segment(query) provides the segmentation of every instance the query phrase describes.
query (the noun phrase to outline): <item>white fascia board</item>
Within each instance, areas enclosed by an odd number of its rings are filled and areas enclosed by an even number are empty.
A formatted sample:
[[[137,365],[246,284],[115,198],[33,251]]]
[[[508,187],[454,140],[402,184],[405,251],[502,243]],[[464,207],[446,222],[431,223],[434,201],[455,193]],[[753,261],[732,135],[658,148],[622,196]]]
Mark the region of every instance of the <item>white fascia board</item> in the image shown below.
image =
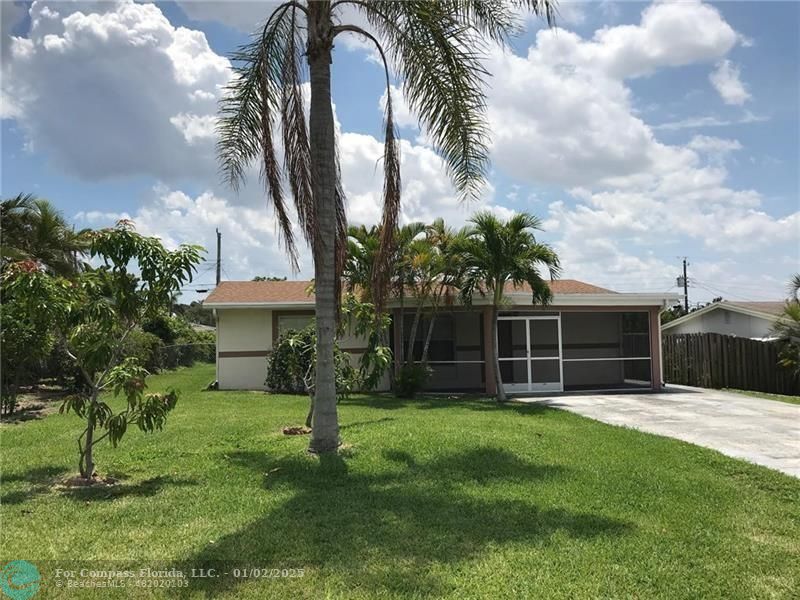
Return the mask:
[[[225,309],[240,309],[257,308],[282,310],[301,309],[313,309],[315,305],[314,302],[303,301],[303,302],[278,303],[262,302],[206,302],[202,304],[206,308],[211,308],[216,310]]]
[[[680,297],[675,295],[637,293],[599,293],[595,294],[555,294],[550,305],[555,306],[650,306],[667,307],[679,301]],[[203,307],[215,309],[231,309],[262,308],[283,310],[315,308],[314,301],[303,301],[286,303],[252,302],[209,302],[203,303]],[[511,305],[520,306],[531,306],[531,293],[514,293],[504,295],[509,300]],[[473,306],[485,306],[491,304],[491,296],[477,296],[473,298]],[[408,308],[415,306],[414,298],[406,298],[405,303]],[[399,307],[399,301],[394,299],[388,303],[393,308]]]
[[[651,306],[666,307],[679,300],[678,296],[660,294],[638,293],[599,293],[595,294],[555,294],[550,304],[556,306]],[[530,305],[530,293],[505,294],[515,305]]]

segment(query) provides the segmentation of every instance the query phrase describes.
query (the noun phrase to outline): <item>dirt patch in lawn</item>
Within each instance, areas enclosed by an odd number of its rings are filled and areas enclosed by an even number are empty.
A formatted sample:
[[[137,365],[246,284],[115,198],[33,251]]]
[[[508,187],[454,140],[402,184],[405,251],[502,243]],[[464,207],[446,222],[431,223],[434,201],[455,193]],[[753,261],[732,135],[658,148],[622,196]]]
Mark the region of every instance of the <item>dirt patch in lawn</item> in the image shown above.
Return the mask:
[[[0,423],[7,424],[17,424],[33,420],[37,420],[58,412],[60,405],[70,392],[60,387],[40,386],[23,387],[17,397],[17,403],[14,413],[8,415],[4,414],[0,417]]]
[[[311,433],[311,429],[307,427],[303,426],[290,426],[282,428],[282,433],[285,435],[306,435]]]
[[[101,477],[96,474],[90,478],[86,478],[79,476],[74,476],[62,481],[60,485],[65,488],[101,487],[108,487],[116,485],[119,481],[118,479],[111,477]]]

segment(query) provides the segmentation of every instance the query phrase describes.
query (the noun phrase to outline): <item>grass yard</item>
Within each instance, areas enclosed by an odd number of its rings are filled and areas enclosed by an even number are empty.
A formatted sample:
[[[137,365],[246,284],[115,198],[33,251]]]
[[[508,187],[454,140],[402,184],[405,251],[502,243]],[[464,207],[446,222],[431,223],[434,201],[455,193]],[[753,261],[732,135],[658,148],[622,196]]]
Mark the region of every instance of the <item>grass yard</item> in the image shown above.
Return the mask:
[[[214,377],[213,365],[151,377],[150,388],[178,387],[184,392],[164,431],[150,436],[131,429],[116,450],[104,444],[95,452],[99,472],[123,478],[115,488],[65,491],[52,484],[75,471],[79,419],[62,415],[2,426],[2,560],[29,559],[44,572],[40,597],[132,597],[131,589],[104,589],[79,593],[54,587],[50,572],[55,560],[93,569],[125,564],[185,570],[213,565],[304,569],[304,577],[261,579],[226,576],[193,580],[181,590],[137,589],[135,597],[320,598],[796,598],[800,596],[800,480],[678,441],[605,425],[556,409],[518,405],[499,406],[480,400],[353,398],[339,405],[345,452],[322,460],[306,455],[307,438],[282,436],[281,426],[303,422],[307,406],[304,398],[247,393],[199,391]]]
[[[787,403],[800,405],[800,396],[794,396],[751,391],[741,390],[729,388],[724,388],[723,391],[745,395],[765,399],[779,401]]]

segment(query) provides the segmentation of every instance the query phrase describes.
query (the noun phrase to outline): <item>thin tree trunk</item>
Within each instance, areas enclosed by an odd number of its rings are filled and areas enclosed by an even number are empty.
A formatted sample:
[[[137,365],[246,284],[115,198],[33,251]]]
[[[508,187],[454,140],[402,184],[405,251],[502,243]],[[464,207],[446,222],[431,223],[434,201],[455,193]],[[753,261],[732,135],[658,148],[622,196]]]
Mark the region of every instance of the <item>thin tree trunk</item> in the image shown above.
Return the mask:
[[[436,318],[436,313],[434,312],[431,316],[422,352],[421,361],[423,364],[427,363],[428,353],[433,330]]]
[[[432,337],[432,334],[441,298],[441,288],[438,293],[433,296],[432,306],[431,310],[432,310],[429,324],[422,352],[421,361],[424,365],[427,362],[430,342]]]
[[[337,223],[336,202],[336,168],[334,122],[331,101],[331,69],[332,27],[329,2],[308,2],[308,57],[311,95],[309,124],[313,187],[317,234],[314,252],[315,274],[317,357],[314,407],[312,421],[312,432],[309,450],[316,453],[335,452],[339,444],[339,435],[334,364],[334,345],[337,310],[335,260]]]
[[[492,308],[492,317],[491,334],[493,337],[493,349],[494,373],[496,388],[496,399],[499,403],[507,401],[507,398],[503,386],[502,378],[500,370],[498,340],[498,303],[496,298]]]
[[[79,467],[81,476],[86,479],[91,479],[94,472],[93,450],[95,422],[93,410],[97,399],[97,391],[93,391],[90,401],[90,413],[87,422],[87,428],[85,433],[84,444],[81,460]]]
[[[399,360],[395,361],[395,371],[397,375],[399,371],[399,366],[405,354],[405,332],[404,328],[405,316],[404,298],[405,296],[403,287],[404,283],[400,290],[400,309],[398,326],[400,329],[400,348],[397,350],[398,354]]]
[[[313,394],[309,394],[309,398],[310,402],[309,409],[305,423],[305,426],[311,428],[312,426],[314,410],[314,398]]]
[[[421,304],[416,310],[410,334],[406,357],[406,363],[409,365],[413,364],[414,347],[420,319],[423,306]]]

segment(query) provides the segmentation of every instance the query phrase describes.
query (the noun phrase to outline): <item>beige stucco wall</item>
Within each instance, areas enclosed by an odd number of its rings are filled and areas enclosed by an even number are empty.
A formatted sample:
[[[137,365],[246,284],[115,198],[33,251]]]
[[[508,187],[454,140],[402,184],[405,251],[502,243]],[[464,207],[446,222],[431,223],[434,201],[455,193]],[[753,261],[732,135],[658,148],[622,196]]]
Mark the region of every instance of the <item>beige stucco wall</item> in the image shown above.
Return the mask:
[[[676,334],[701,333],[714,333],[749,338],[757,338],[768,337],[773,326],[773,321],[728,310],[723,307],[719,307],[706,313],[663,331],[665,335]]]
[[[266,376],[266,361],[267,353],[272,350],[272,311],[265,309],[231,309],[223,310],[217,309],[217,377],[220,389],[263,389]]]

